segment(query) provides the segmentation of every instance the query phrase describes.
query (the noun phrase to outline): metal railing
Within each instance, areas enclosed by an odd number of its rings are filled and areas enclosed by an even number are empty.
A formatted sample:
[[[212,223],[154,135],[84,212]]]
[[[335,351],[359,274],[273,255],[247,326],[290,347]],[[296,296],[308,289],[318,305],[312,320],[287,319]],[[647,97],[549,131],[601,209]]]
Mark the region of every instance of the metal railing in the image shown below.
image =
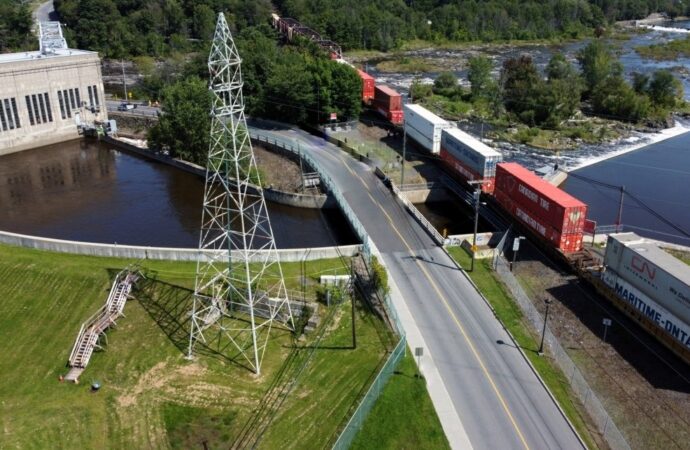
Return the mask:
[[[407,199],[399,188],[392,182],[391,183],[392,191],[403,203],[407,209],[415,218],[427,231],[436,242],[439,245],[443,245],[445,240],[443,237],[428,220],[414,205],[414,204]]]
[[[594,391],[590,387],[583,375],[561,345],[547,324],[544,335],[544,340],[551,352],[553,359],[568,380],[573,391],[582,403],[585,409],[592,419],[598,430],[611,448],[617,450],[630,450],[630,446],[606,410]],[[505,248],[513,241],[507,238],[504,247],[499,247],[500,253],[496,259],[494,268],[496,272],[508,288],[512,296],[516,301],[522,312],[536,330],[541,331],[544,325],[544,320],[516,278],[510,270],[510,264],[502,255]]]

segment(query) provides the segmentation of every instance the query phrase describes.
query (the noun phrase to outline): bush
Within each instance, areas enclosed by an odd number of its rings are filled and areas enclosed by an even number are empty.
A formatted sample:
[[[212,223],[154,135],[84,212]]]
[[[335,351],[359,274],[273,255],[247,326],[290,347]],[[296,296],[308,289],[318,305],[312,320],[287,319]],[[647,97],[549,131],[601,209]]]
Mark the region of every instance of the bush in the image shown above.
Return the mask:
[[[385,268],[378,260],[376,256],[372,256],[371,264],[374,287],[381,292],[385,294],[389,294],[390,288],[388,282],[388,276],[387,272]]]

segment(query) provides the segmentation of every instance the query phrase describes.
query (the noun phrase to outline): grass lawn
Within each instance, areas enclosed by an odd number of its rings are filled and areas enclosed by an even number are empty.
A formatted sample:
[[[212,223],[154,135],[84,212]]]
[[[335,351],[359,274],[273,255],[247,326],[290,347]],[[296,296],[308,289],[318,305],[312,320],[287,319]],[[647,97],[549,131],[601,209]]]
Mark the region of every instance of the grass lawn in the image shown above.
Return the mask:
[[[549,359],[538,355],[539,337],[531,328],[518,306],[492,271],[490,258],[476,261],[474,272],[467,272],[483,294],[495,309],[497,316],[514,337],[555,397],[563,410],[589,448],[598,448],[589,430],[584,409],[575,397],[565,376]],[[471,257],[465,250],[459,247],[451,247],[447,249],[451,255],[463,268],[470,266]]]
[[[390,379],[352,444],[351,449],[355,450],[360,449],[364,450],[371,449],[374,442],[377,449],[445,449],[449,448],[447,440],[427,392],[425,380],[417,377],[417,367],[409,348],[397,369]]]
[[[247,426],[254,421],[265,424],[272,420],[259,445],[264,448],[320,448],[328,446],[387,356],[390,340],[386,326],[366,309],[358,307],[355,316],[359,346],[353,350],[351,336],[352,315],[349,302],[329,308],[322,307],[324,326],[304,340],[295,341],[289,331],[274,329],[262,367],[262,374],[257,376],[222,355],[202,355],[189,362],[184,358],[195,264],[146,260],[144,266],[156,280],[145,282],[125,308],[125,316],[108,333],[106,351],[94,353],[79,385],[58,382],[58,376],[66,373],[66,362],[81,323],[104,303],[113,275],[131,261],[60,254],[0,245],[0,377],[0,448],[204,448],[226,448],[238,441],[256,439],[247,430],[261,428]],[[290,289],[303,287],[313,294],[319,273],[347,272],[342,260],[326,260],[283,265]],[[99,392],[91,393],[88,385],[95,379],[103,385]],[[259,408],[286,397],[281,408]],[[322,329],[323,338],[318,349],[311,351]],[[289,396],[283,396],[286,388],[293,388]]]

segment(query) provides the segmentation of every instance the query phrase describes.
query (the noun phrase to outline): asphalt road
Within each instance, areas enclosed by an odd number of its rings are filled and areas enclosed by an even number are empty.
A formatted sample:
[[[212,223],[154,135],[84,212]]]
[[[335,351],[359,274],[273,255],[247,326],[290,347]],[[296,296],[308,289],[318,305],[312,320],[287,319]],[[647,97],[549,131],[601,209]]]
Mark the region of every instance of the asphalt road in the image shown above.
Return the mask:
[[[299,141],[303,152],[308,152],[317,160],[341,189],[346,199],[377,246],[415,321],[433,358],[454,407],[458,414],[472,447],[479,449],[577,449],[583,446],[548,394],[517,349],[510,344],[498,344],[512,342],[489,308],[467,279],[454,265],[444,251],[436,246],[428,235],[374,175],[369,167],[347,156],[336,147],[301,130],[285,129],[264,129],[261,134],[290,142]]]
[[[118,111],[118,108],[122,102],[114,100],[107,100],[106,103],[108,112],[125,113],[137,116],[157,116],[161,109],[154,107],[149,107],[147,102],[145,106],[142,102],[133,101],[130,103],[138,105],[133,109],[125,111]]]

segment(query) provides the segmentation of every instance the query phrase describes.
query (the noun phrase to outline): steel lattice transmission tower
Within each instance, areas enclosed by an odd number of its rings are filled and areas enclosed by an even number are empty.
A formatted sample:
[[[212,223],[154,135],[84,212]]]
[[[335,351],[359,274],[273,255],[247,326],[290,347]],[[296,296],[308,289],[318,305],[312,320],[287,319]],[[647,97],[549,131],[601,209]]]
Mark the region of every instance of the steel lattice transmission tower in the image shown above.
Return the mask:
[[[251,368],[258,374],[273,323],[278,320],[294,331],[294,322],[262,189],[255,188],[260,182],[245,118],[242,90],[241,60],[223,14],[219,13],[213,43],[208,62],[213,105],[211,112],[211,140],[208,157],[199,249],[201,254],[197,267],[188,356],[193,357],[195,347],[200,341],[215,351],[234,353],[234,357],[243,356]]]

